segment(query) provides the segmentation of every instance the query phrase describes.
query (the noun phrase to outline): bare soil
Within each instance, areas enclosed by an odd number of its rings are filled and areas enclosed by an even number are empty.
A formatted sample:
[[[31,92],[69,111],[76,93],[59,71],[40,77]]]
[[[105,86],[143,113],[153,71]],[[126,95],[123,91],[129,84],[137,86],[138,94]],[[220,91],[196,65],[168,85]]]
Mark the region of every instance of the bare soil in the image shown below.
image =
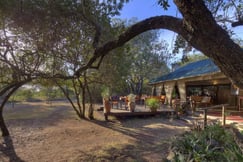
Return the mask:
[[[163,161],[167,156],[171,140],[177,135],[179,135],[189,129],[190,125],[181,120],[173,120],[161,117],[133,118],[119,120],[114,118],[110,122],[104,121],[103,112],[95,111],[95,120],[79,120],[72,109],[68,102],[53,102],[49,104],[42,102],[24,103],[19,103],[14,105],[8,104],[4,111],[4,115],[12,138],[4,139],[0,136],[0,162],[11,161],[42,162],[94,162],[99,161],[103,162],[110,161],[121,162],[125,161],[152,162]],[[99,105],[96,105],[95,109],[99,109]]]

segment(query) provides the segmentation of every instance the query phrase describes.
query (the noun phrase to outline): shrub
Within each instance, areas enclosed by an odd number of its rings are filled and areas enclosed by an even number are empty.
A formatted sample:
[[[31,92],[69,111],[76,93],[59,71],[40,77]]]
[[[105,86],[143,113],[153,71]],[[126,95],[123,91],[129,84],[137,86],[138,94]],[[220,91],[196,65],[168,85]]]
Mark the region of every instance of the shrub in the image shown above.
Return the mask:
[[[233,138],[231,133],[227,131],[219,125],[217,124],[212,126],[208,126],[205,130],[201,131],[194,131],[185,133],[183,136],[176,138],[176,140],[172,142],[172,150],[171,150],[174,154],[173,160],[172,161],[208,161],[241,161],[243,160],[243,156],[239,147],[235,142]]]
[[[150,98],[146,100],[146,105],[150,107],[149,108],[152,110],[150,111],[155,111],[159,108],[160,104],[160,101],[156,98]]]

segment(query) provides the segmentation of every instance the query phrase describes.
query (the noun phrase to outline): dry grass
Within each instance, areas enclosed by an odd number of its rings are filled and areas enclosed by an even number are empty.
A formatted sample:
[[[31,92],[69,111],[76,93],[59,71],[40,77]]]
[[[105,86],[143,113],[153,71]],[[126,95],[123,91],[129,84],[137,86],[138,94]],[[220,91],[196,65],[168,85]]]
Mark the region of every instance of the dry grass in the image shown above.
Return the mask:
[[[18,158],[28,162],[57,161],[105,161],[160,161],[167,156],[169,144],[173,137],[188,130],[188,126],[185,122],[178,120],[173,121],[159,117],[141,118],[122,120],[113,120],[109,122],[104,121],[103,112],[95,111],[95,116],[96,120],[91,121],[87,120],[78,120],[74,112],[67,102],[53,102],[51,105],[43,102],[38,102],[34,103],[17,103],[14,108],[10,105],[3,111],[11,134],[14,148]],[[1,150],[1,145],[4,149],[4,144],[0,144],[0,161],[9,161],[10,155]]]

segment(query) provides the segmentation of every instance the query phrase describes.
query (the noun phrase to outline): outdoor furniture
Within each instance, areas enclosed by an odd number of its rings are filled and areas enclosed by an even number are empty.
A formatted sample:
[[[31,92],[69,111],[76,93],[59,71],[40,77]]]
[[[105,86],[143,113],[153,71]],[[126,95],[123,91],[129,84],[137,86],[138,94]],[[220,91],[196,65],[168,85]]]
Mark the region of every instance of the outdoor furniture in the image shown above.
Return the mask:
[[[135,103],[138,104],[140,104],[140,98],[137,94],[135,98]]]
[[[162,104],[164,104],[166,99],[166,96],[165,95],[161,95],[160,98],[161,105]]]
[[[241,101],[243,100],[243,96],[238,96],[238,106],[239,112],[241,109]]]
[[[210,105],[211,105],[211,97],[209,96],[191,96],[190,99],[191,107],[194,112],[196,109],[196,108],[201,107],[206,107]]]
[[[127,96],[120,96],[119,100],[120,102],[120,107],[122,108],[124,104],[124,107],[127,111],[128,105],[128,100]]]
[[[110,99],[112,109],[115,104],[116,106],[117,110],[119,107],[120,102],[119,101],[120,97],[118,96],[111,96]]]
[[[140,99],[140,104],[144,105],[145,103],[145,101],[147,97],[147,95],[142,95]]]

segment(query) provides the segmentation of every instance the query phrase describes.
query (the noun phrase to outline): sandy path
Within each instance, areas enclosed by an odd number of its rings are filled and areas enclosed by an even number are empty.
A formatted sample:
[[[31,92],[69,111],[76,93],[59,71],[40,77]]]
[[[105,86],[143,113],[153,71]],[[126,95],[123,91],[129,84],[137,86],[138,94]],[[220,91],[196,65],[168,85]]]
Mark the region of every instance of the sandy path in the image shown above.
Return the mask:
[[[30,111],[33,113],[33,109],[39,113],[40,109],[43,114],[41,117],[32,117],[28,114],[26,118],[21,117],[21,119],[9,119],[7,122],[11,135],[14,149],[17,155],[14,157],[13,151],[9,150],[6,151],[6,147],[3,143],[3,139],[0,138],[0,161],[9,161],[11,152],[14,161],[40,162],[83,161],[149,161],[153,162],[160,161],[167,156],[170,141],[174,136],[182,133],[188,129],[188,124],[180,120],[172,120],[159,117],[141,118],[121,120],[113,120],[113,122],[105,122],[102,115],[102,112],[95,112],[95,117],[98,119],[93,121],[83,120],[78,120],[68,104],[53,103],[52,107],[50,110],[47,104],[38,104],[25,104],[17,105],[14,109],[22,107],[22,111]],[[19,110],[6,110],[5,115],[13,113],[13,112],[20,113],[21,111]]]

